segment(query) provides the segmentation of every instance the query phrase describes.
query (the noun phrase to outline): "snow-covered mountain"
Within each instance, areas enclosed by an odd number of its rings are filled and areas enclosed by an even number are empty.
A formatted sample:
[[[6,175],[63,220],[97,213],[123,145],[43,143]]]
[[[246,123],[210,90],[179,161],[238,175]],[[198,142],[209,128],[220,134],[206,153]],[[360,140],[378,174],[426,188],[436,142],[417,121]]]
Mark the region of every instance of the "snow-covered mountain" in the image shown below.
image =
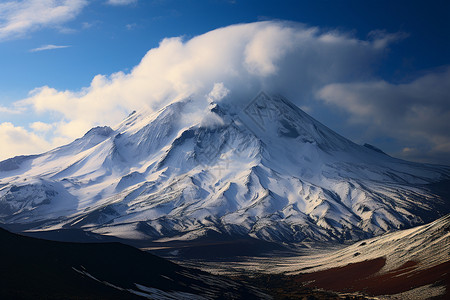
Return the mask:
[[[269,274],[264,282],[268,286],[276,286],[279,291],[298,291],[305,286],[319,288],[323,290],[357,294],[374,297],[369,299],[449,299],[450,293],[450,214],[430,223],[412,228],[388,233],[383,235],[357,242],[349,246],[337,245],[333,247],[304,249],[296,255],[292,253],[286,255],[278,253],[259,257],[246,257],[221,263],[207,260],[196,261],[188,264],[218,274]]]
[[[134,112],[114,128],[106,127],[93,128],[81,138],[67,145],[39,155],[17,157],[0,162],[0,222],[30,230],[48,230],[66,228],[81,228],[85,231],[131,239],[162,240],[196,238],[211,230],[221,233],[242,236],[250,236],[265,240],[295,242],[306,240],[355,240],[433,220],[449,211],[449,206],[433,186],[450,179],[450,167],[414,163],[396,159],[369,145],[360,146],[334,132],[311,117],[284,98],[262,93],[242,109],[212,102],[206,109],[199,109],[196,101],[187,99],[169,104],[156,113]]]

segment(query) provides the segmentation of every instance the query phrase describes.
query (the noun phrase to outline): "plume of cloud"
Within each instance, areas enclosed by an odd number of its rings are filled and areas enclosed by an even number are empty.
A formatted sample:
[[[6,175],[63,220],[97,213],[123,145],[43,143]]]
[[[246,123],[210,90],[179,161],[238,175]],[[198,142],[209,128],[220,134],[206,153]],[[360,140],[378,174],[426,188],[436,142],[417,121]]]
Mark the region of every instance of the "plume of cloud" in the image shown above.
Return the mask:
[[[21,1],[12,1],[0,3],[0,40],[10,39],[20,37],[28,33],[36,30],[40,28],[60,25],[75,18],[88,3],[88,0],[23,0]]]

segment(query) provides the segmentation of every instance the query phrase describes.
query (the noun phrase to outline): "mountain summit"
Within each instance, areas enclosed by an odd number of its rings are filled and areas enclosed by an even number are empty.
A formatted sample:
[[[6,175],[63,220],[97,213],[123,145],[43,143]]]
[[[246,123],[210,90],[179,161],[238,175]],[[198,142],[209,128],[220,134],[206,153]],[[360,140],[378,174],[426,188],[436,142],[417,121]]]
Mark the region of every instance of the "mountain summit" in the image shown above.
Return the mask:
[[[261,93],[245,107],[239,110],[212,101],[207,108],[198,112],[191,98],[169,104],[156,113],[134,112],[114,128],[96,127],[70,144],[39,155],[16,157],[0,162],[0,222],[24,230],[50,230],[66,228],[76,228],[99,234],[139,240],[188,240],[200,237],[211,231],[234,236],[248,236],[264,240],[284,242],[356,240],[432,220],[448,212],[448,208],[439,191],[439,182],[450,180],[450,167],[409,162],[390,157],[375,147],[360,146],[334,132],[282,97]]]

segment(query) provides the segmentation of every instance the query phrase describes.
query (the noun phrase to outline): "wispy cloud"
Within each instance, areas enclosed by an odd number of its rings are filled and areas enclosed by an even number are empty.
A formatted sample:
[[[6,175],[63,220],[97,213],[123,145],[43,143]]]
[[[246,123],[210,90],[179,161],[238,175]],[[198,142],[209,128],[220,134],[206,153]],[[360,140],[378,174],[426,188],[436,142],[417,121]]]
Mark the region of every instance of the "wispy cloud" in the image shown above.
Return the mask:
[[[86,22],[82,22],[81,24],[81,28],[85,30],[88,29],[90,29],[99,25],[100,23],[101,25],[101,21],[97,20],[93,20],[95,21]]]
[[[22,112],[18,109],[11,108],[5,107],[0,105],[0,113],[13,114],[18,114]]]
[[[94,24],[90,22],[83,22],[82,25],[82,29],[87,29],[91,28]]]
[[[375,47],[384,48],[389,44],[405,39],[409,37],[409,33],[403,32],[389,33],[384,30],[374,30],[368,33],[368,38],[377,42],[374,45]]]
[[[31,49],[30,52],[36,52],[49,50],[60,49],[71,47],[70,45],[54,45],[50,44],[48,45],[42,46],[37,48]]]
[[[130,24],[126,24],[126,26],[125,26],[127,30],[134,30],[132,29],[136,28],[137,24],[136,23],[132,23]]]
[[[73,19],[77,16],[88,3],[88,0],[24,0],[20,1],[13,1],[0,3],[0,41],[10,39],[20,38],[30,32],[35,31],[41,28],[56,26],[56,27]]]
[[[53,124],[44,123],[39,121],[37,122],[33,122],[28,126],[36,132],[47,132],[51,130],[54,126],[54,124]]]
[[[133,4],[137,3],[137,0],[108,0],[107,3],[111,5],[126,5]]]

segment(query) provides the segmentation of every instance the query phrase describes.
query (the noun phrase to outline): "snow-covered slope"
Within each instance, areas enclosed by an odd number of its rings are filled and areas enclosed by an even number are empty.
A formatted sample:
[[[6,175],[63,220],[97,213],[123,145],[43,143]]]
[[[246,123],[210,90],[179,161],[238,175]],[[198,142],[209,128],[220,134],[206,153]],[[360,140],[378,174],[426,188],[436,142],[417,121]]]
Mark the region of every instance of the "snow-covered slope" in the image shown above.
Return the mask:
[[[22,228],[38,230],[77,228],[102,234],[135,239],[193,239],[210,230],[235,235],[248,235],[262,239],[275,241],[334,240],[356,240],[435,219],[447,212],[449,207],[441,196],[433,191],[430,185],[450,179],[450,167],[412,163],[393,158],[372,147],[357,145],[329,129],[286,100],[262,93],[242,109],[211,103],[204,111],[191,99],[175,102],[155,113],[135,112],[114,128],[98,127],[91,130],[84,136],[70,144],[40,155],[16,157],[0,163],[0,222],[8,224],[20,224]]]

